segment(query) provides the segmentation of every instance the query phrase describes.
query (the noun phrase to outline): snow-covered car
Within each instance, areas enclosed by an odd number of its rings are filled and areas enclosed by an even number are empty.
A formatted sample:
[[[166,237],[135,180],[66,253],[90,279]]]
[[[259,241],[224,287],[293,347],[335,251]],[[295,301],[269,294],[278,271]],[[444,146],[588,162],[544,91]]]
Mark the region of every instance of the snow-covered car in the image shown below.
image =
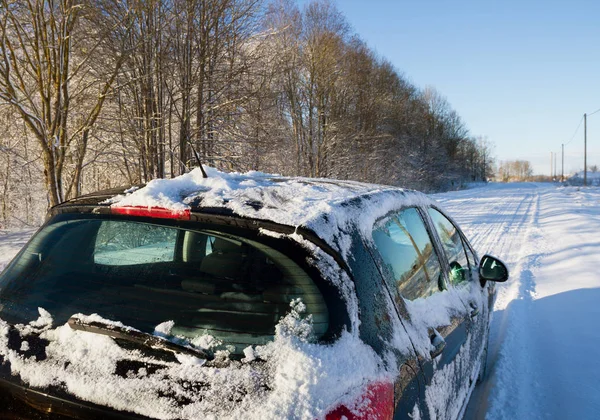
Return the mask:
[[[51,209],[48,220],[0,276],[0,410],[10,418],[119,418],[199,419],[210,418],[276,419],[320,419],[459,418],[485,365],[493,281],[507,281],[508,271],[499,260],[485,255],[481,261],[455,223],[427,195],[397,188],[334,180],[283,177],[260,173],[230,174],[207,168],[208,179],[197,169],[171,180],[155,180],[142,187],[101,192],[74,199]]]

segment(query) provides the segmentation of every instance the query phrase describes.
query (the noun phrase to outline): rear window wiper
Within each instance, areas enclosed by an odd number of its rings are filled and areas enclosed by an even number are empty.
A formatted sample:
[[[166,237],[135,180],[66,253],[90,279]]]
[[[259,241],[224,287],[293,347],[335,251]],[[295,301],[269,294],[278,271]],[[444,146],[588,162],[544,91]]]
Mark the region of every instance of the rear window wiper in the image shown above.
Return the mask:
[[[77,315],[74,315],[68,319],[68,325],[74,330],[95,333],[126,341],[156,349],[166,350],[174,353],[183,354],[194,357],[207,360],[212,360],[212,356],[204,350],[190,347],[172,342],[160,337],[131,328],[106,322],[87,320],[85,316],[81,317]]]

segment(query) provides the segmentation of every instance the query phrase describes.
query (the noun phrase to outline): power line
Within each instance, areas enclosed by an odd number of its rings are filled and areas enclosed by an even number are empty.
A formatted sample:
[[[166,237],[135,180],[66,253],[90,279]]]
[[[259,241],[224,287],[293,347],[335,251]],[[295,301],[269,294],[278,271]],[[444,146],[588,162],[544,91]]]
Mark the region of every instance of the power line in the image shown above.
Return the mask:
[[[572,142],[576,136],[581,126],[582,122],[586,122],[587,117],[591,116],[599,112],[600,112],[600,108],[589,114],[584,114],[580,120],[578,125],[575,131],[572,136],[568,142],[562,144],[562,157],[561,161],[562,165],[561,172],[561,183],[564,178],[564,146]],[[587,151],[587,126],[584,133],[584,185],[588,184],[587,183]]]
[[[600,108],[595,111],[589,114],[587,114],[588,117],[595,114],[595,113],[600,112]]]
[[[568,142],[564,143],[564,145],[568,145],[571,141],[572,142],[578,132],[579,128],[580,128],[583,121],[584,117],[582,116],[576,129],[570,140]],[[596,112],[600,111],[600,108],[598,111],[594,111]]]

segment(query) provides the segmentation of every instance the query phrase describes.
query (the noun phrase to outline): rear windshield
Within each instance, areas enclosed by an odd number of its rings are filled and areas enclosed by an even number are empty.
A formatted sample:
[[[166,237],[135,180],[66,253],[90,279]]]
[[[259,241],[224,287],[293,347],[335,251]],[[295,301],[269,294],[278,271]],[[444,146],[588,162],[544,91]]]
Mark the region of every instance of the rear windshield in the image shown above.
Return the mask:
[[[89,218],[63,220],[59,219],[42,229],[0,277],[0,318],[12,323],[27,323],[38,318],[38,307],[44,308],[53,316],[55,325],[64,324],[74,313],[98,314],[104,318],[120,322],[147,332],[153,332],[157,325],[173,320],[172,335],[184,337],[198,343],[214,342],[214,337],[234,354],[241,355],[246,346],[266,343],[272,339],[277,321],[288,312],[292,300],[300,298],[313,318],[315,338],[323,336],[329,327],[329,312],[323,296],[311,278],[293,261],[277,250],[255,241],[211,230],[193,230],[154,223],[144,223],[136,221]]]

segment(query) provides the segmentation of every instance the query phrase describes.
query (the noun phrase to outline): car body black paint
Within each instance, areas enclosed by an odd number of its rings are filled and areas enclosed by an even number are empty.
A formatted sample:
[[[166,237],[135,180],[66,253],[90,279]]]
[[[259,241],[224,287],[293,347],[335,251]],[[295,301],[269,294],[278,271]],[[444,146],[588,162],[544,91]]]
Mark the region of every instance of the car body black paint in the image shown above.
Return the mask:
[[[352,232],[352,246],[348,263],[330,246],[315,233],[302,227],[291,227],[264,220],[259,220],[237,216],[223,208],[213,209],[192,209],[191,221],[169,220],[160,221],[166,225],[203,228],[218,226],[219,231],[258,240],[276,247],[296,262],[314,278],[323,276],[315,267],[307,263],[307,251],[292,239],[267,237],[258,233],[261,228],[284,234],[298,233],[330,255],[337,263],[354,281],[359,302],[361,323],[360,338],[382,356],[390,351],[394,356],[400,374],[395,383],[395,419],[408,419],[415,405],[419,407],[422,419],[429,418],[425,398],[425,389],[433,375],[433,364],[418,357],[414,351],[399,351],[390,344],[392,316],[402,323],[410,322],[406,309],[402,301],[393,302],[381,276],[391,275],[377,260],[376,253],[358,231]],[[93,404],[80,401],[60,389],[38,390],[29,388],[16,377],[10,375],[10,367],[3,363],[0,372],[0,406],[15,418],[34,418],[60,420],[71,418],[142,419],[143,417],[130,413],[123,413]],[[487,342],[489,308],[483,308],[482,312],[474,318],[457,319],[446,335],[446,348],[439,361],[438,368],[449,363],[465,340],[470,339],[475,343]],[[80,217],[105,217],[130,220],[128,216],[109,215],[109,207],[101,202],[123,191],[122,188],[83,196],[55,207],[49,213],[49,217],[59,218]],[[324,341],[334,341],[341,331],[349,325],[349,317],[339,291],[329,282],[319,280],[318,285],[322,293],[334,299],[335,326]],[[436,248],[439,253],[442,247],[424,208],[419,208]],[[346,206],[358,206],[370,197],[356,197],[346,202]],[[489,304],[493,302],[493,282],[481,291],[489,294]],[[465,245],[476,256],[465,236],[460,232]],[[448,268],[443,264],[444,282],[448,282]],[[465,301],[465,314],[469,313],[469,304]],[[456,378],[458,382],[469,378]],[[148,217],[147,222],[155,221]],[[54,413],[48,414],[49,409]]]

